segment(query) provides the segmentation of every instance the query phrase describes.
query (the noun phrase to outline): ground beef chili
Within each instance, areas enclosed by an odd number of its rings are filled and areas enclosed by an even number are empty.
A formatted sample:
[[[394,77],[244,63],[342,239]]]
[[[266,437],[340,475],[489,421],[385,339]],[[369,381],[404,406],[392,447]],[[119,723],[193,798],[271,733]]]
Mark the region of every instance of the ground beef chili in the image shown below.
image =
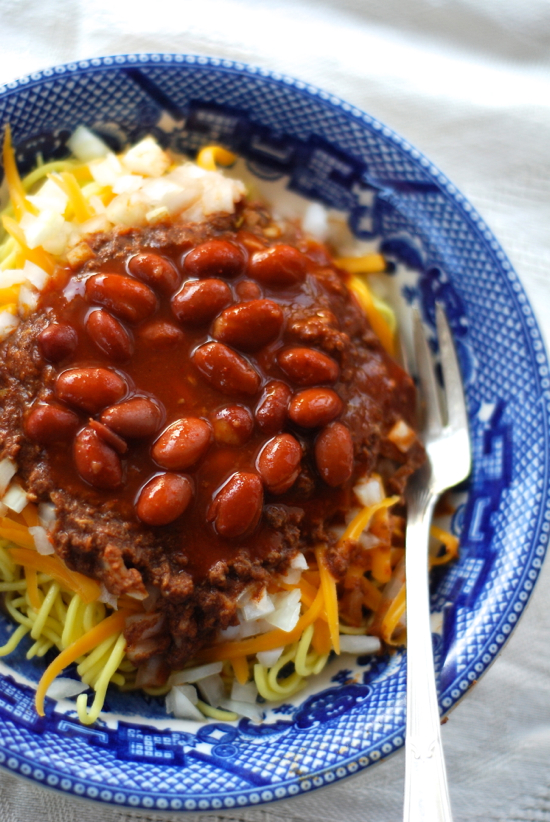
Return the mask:
[[[2,405],[0,420],[1,454],[17,462],[20,480],[33,500],[54,502],[56,512],[55,549],[68,566],[101,581],[112,595],[128,594],[143,600],[152,617],[127,627],[128,654],[138,664],[155,654],[171,668],[179,667],[234,619],[237,595],[251,582],[265,582],[272,573],[285,573],[292,556],[325,540],[334,572],[341,574],[346,561],[331,534],[331,526],[342,523],[357,479],[376,468],[384,473],[389,491],[402,491],[407,476],[423,461],[423,449],[417,442],[404,454],[386,437],[397,420],[414,423],[414,386],[402,369],[385,353],[324,247],[302,237],[297,229],[281,230],[261,208],[249,206],[228,217],[197,225],[165,225],[142,229],[120,229],[88,237],[89,258],[77,268],[59,270],[37,309],[2,346],[0,370]]]

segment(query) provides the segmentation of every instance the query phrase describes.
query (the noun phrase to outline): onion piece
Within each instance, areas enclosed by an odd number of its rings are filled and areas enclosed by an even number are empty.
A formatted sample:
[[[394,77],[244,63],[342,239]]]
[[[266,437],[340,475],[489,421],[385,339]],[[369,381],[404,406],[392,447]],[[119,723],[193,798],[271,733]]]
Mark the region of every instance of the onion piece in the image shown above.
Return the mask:
[[[148,136],[131,148],[122,156],[121,161],[126,170],[149,177],[159,177],[167,171],[170,165],[170,159],[166,153],[160,147],[153,137]]]
[[[256,656],[260,664],[267,668],[271,667],[277,663],[285,648],[281,646],[281,647],[267,651],[257,652]]]
[[[402,419],[396,422],[388,434],[387,437],[398,449],[404,453],[408,451],[416,439],[416,435],[413,429],[409,426]]]
[[[165,698],[166,711],[174,715],[174,717],[182,719],[190,719],[200,721],[204,721],[205,718],[196,706],[197,696],[195,689],[191,686],[174,686],[170,691]]]
[[[67,146],[71,152],[78,159],[82,162],[86,163],[92,160],[106,156],[110,150],[107,144],[95,134],[87,128],[83,126],[78,126],[67,141]]]
[[[0,342],[4,341],[17,327],[20,321],[19,317],[6,310],[0,312]]]
[[[118,597],[110,593],[107,589],[103,582],[100,586],[100,595],[98,599],[101,602],[110,606],[115,610],[118,610]]]
[[[276,609],[271,598],[267,593],[266,588],[262,588],[261,595],[257,598],[250,598],[242,607],[242,618],[240,621],[244,623],[249,621],[259,619],[271,613]]]
[[[16,513],[21,513],[28,503],[28,498],[26,493],[18,483],[12,483],[3,497],[2,502],[10,509]]]
[[[0,272],[0,288],[9,288],[14,285],[18,285],[25,281],[28,278],[23,269],[7,269]]]
[[[42,555],[49,555],[54,553],[54,549],[46,530],[41,526],[33,526],[28,528],[29,533],[32,535],[37,552]]]
[[[101,159],[93,161],[89,163],[89,169],[92,176],[96,182],[103,186],[110,186],[114,185],[118,178],[125,173],[118,158],[112,152],[108,151],[106,155]]]
[[[65,250],[68,238],[72,228],[71,224],[65,221],[61,215],[52,209],[42,209],[36,217],[27,212],[19,222],[24,232],[27,245],[31,249],[41,246],[50,253],[56,255],[61,255]]]
[[[0,461],[0,495],[4,495],[12,478],[17,473],[17,466],[13,461],[8,458],[5,458]]]
[[[385,495],[381,480],[377,477],[364,477],[354,486],[353,490],[361,505],[366,506],[370,506],[379,503],[384,499]]]
[[[169,681],[171,685],[181,685],[185,683],[194,683],[209,676],[220,673],[223,667],[223,662],[214,662],[204,665],[195,667],[172,673]]]
[[[55,700],[67,699],[80,694],[87,690],[89,686],[82,682],[68,677],[56,677],[47,689],[47,696]]]
[[[55,511],[55,507],[52,503],[42,502],[38,506],[38,516],[40,523],[46,530],[50,530],[56,521]]]
[[[325,207],[318,203],[312,203],[306,208],[302,222],[302,228],[305,233],[311,235],[321,242],[326,241],[328,234],[328,215]]]
[[[23,269],[23,273],[27,281],[39,291],[43,290],[49,279],[49,274],[37,265],[26,259]]]
[[[301,592],[298,588],[293,590],[273,595],[272,599],[275,605],[275,610],[265,617],[265,621],[278,628],[286,632],[290,632],[294,628],[298,621],[300,614]]]
[[[341,652],[345,652],[355,654],[366,654],[377,653],[381,647],[381,643],[378,637],[370,636],[340,634],[340,646]]]
[[[219,706],[222,700],[226,698],[225,686],[219,674],[213,674],[213,675],[197,680],[195,684],[206,702],[215,708]]]
[[[236,701],[232,699],[225,698],[220,701],[220,707],[224,709],[245,717],[255,720],[261,721],[263,715],[263,711],[259,706],[253,705],[247,702]]]
[[[54,179],[47,179],[41,186],[37,193],[33,195],[27,195],[27,199],[40,211],[47,210],[51,210],[60,215],[64,214],[69,199],[66,193]]]
[[[23,284],[19,288],[18,305],[18,312],[21,318],[25,318],[35,311],[38,305],[39,297],[39,292],[34,287]]]
[[[251,681],[244,684],[239,683],[237,680],[234,680],[231,692],[231,699],[237,701],[255,704],[258,695],[258,691],[255,682]]]

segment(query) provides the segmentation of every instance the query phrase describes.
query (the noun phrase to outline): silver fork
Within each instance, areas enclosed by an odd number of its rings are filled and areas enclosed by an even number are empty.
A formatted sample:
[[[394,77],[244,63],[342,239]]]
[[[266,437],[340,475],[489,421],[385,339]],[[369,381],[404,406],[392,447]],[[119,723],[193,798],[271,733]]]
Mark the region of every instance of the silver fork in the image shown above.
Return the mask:
[[[428,460],[411,478],[406,491],[407,511],[406,553],[407,617],[407,714],[405,752],[406,771],[403,822],[452,822],[452,818],[440,732],[440,721],[434,669],[429,607],[428,554],[429,530],[435,504],[442,492],[464,480],[471,471],[470,444],[466,408],[461,376],[450,329],[442,307],[439,303],[436,307],[436,320],[444,385],[443,393],[438,387],[433,368],[433,363],[418,311],[413,316],[414,346],[424,418],[421,434],[427,453]],[[441,392],[445,402],[445,419],[440,404]]]

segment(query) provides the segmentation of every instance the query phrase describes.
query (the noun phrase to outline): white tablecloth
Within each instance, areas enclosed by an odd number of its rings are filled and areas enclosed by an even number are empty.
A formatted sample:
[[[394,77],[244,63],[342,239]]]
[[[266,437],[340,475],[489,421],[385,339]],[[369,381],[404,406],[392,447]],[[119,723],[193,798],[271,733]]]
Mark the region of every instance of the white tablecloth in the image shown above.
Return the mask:
[[[373,114],[406,137],[443,170],[482,213],[513,262],[531,298],[548,342],[550,338],[550,5],[549,0],[339,0],[154,0],[0,0],[0,82],[58,63],[101,55],[142,51],[171,51],[225,56],[282,71],[323,87]],[[455,822],[479,820],[550,821],[550,659],[548,636],[550,627],[550,564],[544,569],[528,611],[499,659],[443,728]],[[201,818],[205,822],[223,818],[259,822],[294,820],[314,822],[389,822],[401,817],[403,758],[402,754],[356,777],[291,802]],[[158,817],[80,803],[0,773],[0,822],[127,822]]]

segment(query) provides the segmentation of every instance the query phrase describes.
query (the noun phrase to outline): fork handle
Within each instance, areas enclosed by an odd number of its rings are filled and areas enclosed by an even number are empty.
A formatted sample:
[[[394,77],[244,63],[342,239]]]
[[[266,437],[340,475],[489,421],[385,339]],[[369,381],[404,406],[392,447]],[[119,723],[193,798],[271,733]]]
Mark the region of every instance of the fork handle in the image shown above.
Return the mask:
[[[452,822],[452,818],[440,730],[440,720],[435,680],[429,605],[428,552],[429,529],[436,498],[432,495],[422,496],[409,505],[406,541],[407,619],[407,712],[405,754],[405,771],[404,822]]]

